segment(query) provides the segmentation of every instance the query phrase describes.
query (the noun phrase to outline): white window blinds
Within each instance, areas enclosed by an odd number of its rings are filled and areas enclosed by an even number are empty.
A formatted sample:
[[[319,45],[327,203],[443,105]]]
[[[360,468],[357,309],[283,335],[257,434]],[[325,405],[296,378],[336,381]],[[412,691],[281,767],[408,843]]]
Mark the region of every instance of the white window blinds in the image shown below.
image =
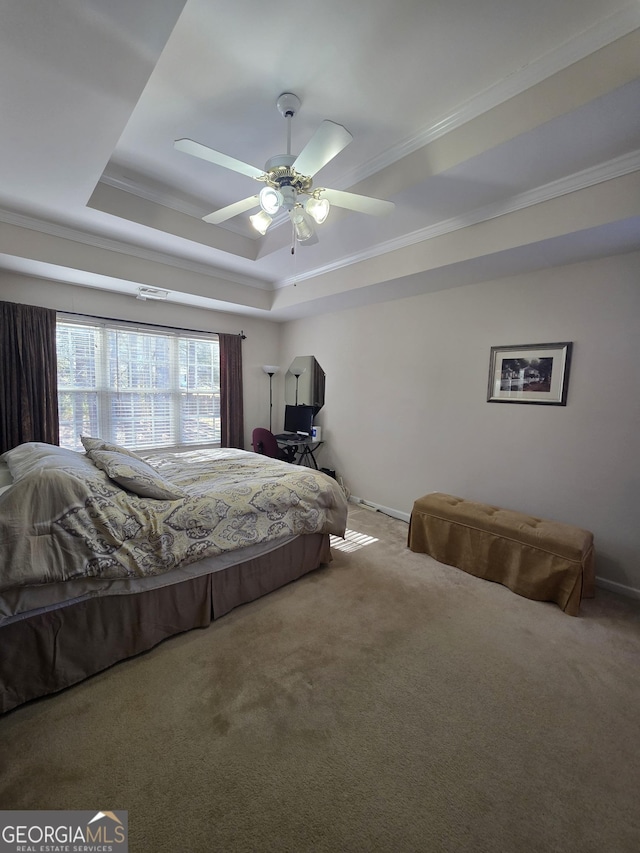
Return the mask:
[[[60,428],[60,443],[63,447],[82,450],[80,435],[99,436],[132,449],[158,448],[220,443],[220,372],[218,335],[132,325],[100,320],[59,316],[57,325],[58,385]]]

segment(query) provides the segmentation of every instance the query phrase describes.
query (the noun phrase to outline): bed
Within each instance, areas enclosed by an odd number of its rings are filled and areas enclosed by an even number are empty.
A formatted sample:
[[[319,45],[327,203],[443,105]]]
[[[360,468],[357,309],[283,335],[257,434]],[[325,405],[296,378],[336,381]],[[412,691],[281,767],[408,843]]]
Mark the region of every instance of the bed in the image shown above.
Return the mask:
[[[207,625],[239,605],[255,599],[330,561],[329,535],[344,536],[348,503],[336,481],[321,472],[233,448],[138,454],[98,438],[83,438],[85,454],[38,442],[25,443],[0,456],[0,712],[72,685],[122,660],[149,649],[171,635]]]

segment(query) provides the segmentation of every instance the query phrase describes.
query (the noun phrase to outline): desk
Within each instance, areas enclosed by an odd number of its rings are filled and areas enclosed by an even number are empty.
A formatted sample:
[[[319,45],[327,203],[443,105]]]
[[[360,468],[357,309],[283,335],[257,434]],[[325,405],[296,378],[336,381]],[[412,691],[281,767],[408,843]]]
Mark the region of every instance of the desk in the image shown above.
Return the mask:
[[[294,447],[298,458],[295,460],[295,464],[304,465],[318,469],[318,465],[314,453],[324,442],[322,441],[315,441],[311,439],[297,438],[287,439],[276,438],[279,446],[285,448]]]

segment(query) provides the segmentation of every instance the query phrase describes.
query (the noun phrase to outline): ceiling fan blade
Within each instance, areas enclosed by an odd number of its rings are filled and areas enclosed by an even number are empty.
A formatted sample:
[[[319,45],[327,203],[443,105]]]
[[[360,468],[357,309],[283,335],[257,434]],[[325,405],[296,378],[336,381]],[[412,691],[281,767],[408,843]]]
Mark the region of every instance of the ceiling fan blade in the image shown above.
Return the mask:
[[[329,189],[322,189],[319,192],[321,198],[327,198],[332,205],[371,215],[383,215],[391,213],[395,209],[395,204],[388,201],[355,194],[353,193]]]
[[[219,224],[259,205],[259,195],[254,195],[220,209],[204,217],[202,220],[210,224]]]
[[[240,173],[253,178],[260,178],[265,174],[263,170],[224,154],[187,138],[175,140],[174,147],[180,151]]]
[[[312,137],[295,160],[293,167],[299,174],[312,177],[329,162],[352,141],[353,137],[344,127],[326,119],[320,125]]]

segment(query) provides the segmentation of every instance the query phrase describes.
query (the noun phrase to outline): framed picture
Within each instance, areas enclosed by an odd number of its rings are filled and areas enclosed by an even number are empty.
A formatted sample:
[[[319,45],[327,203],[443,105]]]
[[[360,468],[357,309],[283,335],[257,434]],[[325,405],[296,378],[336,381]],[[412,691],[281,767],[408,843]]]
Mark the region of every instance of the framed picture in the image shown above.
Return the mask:
[[[491,347],[487,402],[499,402],[539,404],[566,406],[572,342],[503,346]]]

